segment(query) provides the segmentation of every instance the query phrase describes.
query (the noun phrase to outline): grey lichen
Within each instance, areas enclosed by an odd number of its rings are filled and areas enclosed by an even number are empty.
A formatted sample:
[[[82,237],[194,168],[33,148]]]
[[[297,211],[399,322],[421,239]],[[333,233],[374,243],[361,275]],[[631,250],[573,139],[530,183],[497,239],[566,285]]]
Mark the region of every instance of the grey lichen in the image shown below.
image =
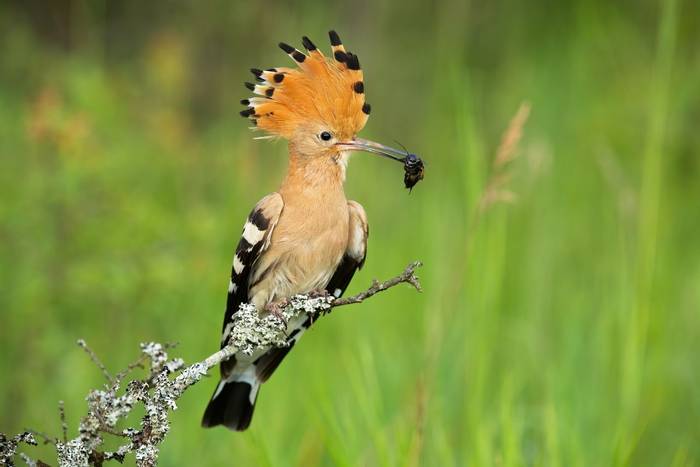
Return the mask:
[[[285,321],[274,315],[268,315],[260,318],[258,311],[253,305],[247,304],[243,304],[234,315],[234,325],[229,337],[229,345],[250,356],[256,348],[273,345],[283,346],[287,343],[284,337]]]
[[[18,447],[20,443],[23,443],[31,445],[37,445],[36,439],[31,432],[26,431],[9,438],[4,434],[0,432],[0,465],[7,466],[14,466],[13,459],[17,452]]]
[[[21,452],[20,454],[19,452],[19,456],[27,466],[28,467],[36,467],[39,465],[38,462],[32,459],[27,455],[25,453]]]
[[[89,462],[91,450],[88,446],[93,443],[87,443],[79,437],[71,440],[66,443],[57,443],[56,448],[58,460],[60,466],[66,466],[85,467],[90,465]]]
[[[300,294],[289,299],[284,307],[278,314],[270,313],[261,316],[253,305],[247,304],[241,305],[237,313],[233,315],[233,327],[229,337],[228,345],[235,347],[239,351],[247,355],[252,355],[255,350],[275,347],[283,347],[287,345],[287,336],[286,332],[287,324],[290,320],[302,314],[315,315],[330,310],[334,297],[327,295],[323,295],[316,297]]]
[[[159,450],[156,446],[150,445],[142,445],[137,448],[135,452],[136,463],[140,466],[149,467],[157,465]]]

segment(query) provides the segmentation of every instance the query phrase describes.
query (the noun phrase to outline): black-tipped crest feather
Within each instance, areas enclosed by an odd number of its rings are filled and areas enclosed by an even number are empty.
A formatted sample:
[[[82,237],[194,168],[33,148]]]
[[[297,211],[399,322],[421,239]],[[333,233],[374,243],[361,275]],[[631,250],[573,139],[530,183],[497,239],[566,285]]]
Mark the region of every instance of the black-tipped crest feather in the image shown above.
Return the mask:
[[[337,33],[333,30],[331,30],[330,32],[329,30],[329,35],[330,41],[332,46],[337,46],[342,45],[342,43]]]
[[[295,50],[295,48],[283,42],[280,42],[278,45],[284,52],[288,54],[292,54]]]
[[[303,36],[302,41],[303,46],[309,51],[313,51],[317,49],[315,45],[307,36]]]

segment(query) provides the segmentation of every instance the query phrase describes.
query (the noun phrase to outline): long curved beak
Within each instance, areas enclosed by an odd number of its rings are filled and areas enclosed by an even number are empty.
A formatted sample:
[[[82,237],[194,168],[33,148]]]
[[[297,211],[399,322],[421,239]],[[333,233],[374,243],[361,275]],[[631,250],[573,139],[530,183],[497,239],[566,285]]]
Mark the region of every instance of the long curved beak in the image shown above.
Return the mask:
[[[393,148],[371,141],[359,138],[355,138],[348,142],[341,142],[334,145],[341,150],[349,150],[366,152],[376,154],[403,163],[406,156],[407,156],[407,152]]]

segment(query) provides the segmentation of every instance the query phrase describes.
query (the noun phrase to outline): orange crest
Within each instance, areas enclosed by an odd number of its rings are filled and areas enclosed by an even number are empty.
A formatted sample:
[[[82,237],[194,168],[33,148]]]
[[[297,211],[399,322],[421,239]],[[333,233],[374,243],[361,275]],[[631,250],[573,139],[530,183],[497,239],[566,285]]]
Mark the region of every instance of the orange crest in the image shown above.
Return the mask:
[[[247,87],[260,97],[254,97],[240,102],[249,107],[241,112],[242,116],[250,118],[259,128],[288,139],[311,125],[327,127],[335,132],[340,138],[348,138],[354,135],[364,127],[370,112],[370,105],[365,103],[363,76],[357,56],[345,50],[338,36],[334,31],[330,31],[333,59],[326,58],[306,36],[302,41],[304,46],[308,51],[308,56],[283,42],[278,45],[297,63],[298,68],[277,68],[265,70],[251,69],[259,83],[245,83]]]

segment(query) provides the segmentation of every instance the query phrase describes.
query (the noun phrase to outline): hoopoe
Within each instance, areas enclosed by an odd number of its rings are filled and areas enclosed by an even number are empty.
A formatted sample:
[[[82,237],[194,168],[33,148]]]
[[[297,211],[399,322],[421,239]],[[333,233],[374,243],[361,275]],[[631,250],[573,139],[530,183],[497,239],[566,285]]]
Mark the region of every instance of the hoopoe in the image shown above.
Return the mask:
[[[246,222],[234,256],[223,327],[221,347],[226,345],[233,318],[241,303],[251,303],[262,313],[275,312],[275,304],[300,293],[325,291],[337,297],[343,294],[355,272],[363,266],[367,249],[368,227],[365,211],[359,203],[346,199],[343,188],[350,151],[365,151],[396,159],[407,153],[355,136],[365,126],[371,107],[365,100],[363,77],[358,57],[345,49],[337,33],[329,31],[333,57],[327,59],[307,37],[302,39],[307,55],[283,42],[278,45],[297,63],[298,68],[251,69],[258,82],[245,85],[258,96],[241,101],[247,108],[241,114],[271,135],[288,139],[289,169],[278,191],[263,197],[253,209]],[[312,322],[308,318],[302,317],[287,323],[288,347],[261,350],[250,356],[238,354],[220,365],[221,379],[205,411],[202,422],[203,427],[222,425],[234,430],[246,430],[251,421],[260,385],[268,379]]]

